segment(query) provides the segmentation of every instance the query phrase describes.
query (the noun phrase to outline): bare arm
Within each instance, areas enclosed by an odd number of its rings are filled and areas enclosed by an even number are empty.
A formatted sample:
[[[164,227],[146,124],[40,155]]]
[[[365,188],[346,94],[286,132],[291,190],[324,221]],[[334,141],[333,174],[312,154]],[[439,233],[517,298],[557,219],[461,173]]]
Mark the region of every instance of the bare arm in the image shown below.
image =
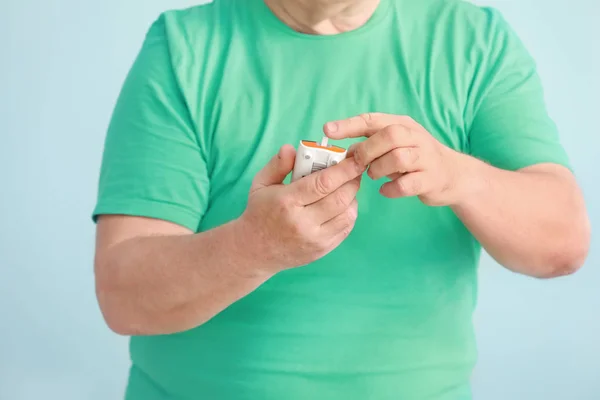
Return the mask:
[[[249,195],[247,208],[241,218],[206,232],[194,234],[187,229],[166,221],[130,216],[110,215],[100,216],[98,223],[95,267],[97,296],[105,319],[111,330],[124,335],[153,335],[174,333],[191,329],[204,323],[236,301],[249,294],[279,271],[305,265],[325,255],[339,245],[352,230],[357,213],[355,197],[359,187],[362,170],[350,159],[288,185],[281,184],[294,165],[294,148],[286,145],[256,177]]]
[[[97,247],[95,265],[97,297],[107,323],[115,332],[126,335],[162,334],[187,330],[203,323],[228,306],[251,292],[271,276],[261,269],[256,259],[252,259],[236,231],[237,224],[233,222],[209,231],[194,235],[185,228],[165,221],[129,216],[103,216],[99,219],[97,231]]]
[[[452,207],[454,211],[492,257],[505,267],[515,272],[540,278],[550,278],[570,274],[578,270],[585,262],[590,242],[590,227],[583,198],[572,174],[564,167],[551,164],[541,164],[513,172],[495,168],[471,157],[461,155],[465,196]]]

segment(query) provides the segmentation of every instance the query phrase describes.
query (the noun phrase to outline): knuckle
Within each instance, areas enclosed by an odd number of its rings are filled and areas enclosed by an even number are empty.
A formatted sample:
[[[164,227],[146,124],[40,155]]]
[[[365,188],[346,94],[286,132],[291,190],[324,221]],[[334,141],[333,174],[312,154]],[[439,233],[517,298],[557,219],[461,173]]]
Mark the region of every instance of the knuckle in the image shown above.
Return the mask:
[[[350,226],[346,228],[342,231],[342,235],[344,238],[349,236],[353,229],[354,228]]]
[[[305,224],[299,222],[294,226],[293,233],[294,237],[297,238],[298,242],[311,247],[318,245],[318,242],[315,235],[312,232]]]
[[[355,218],[354,214],[349,212],[350,213],[346,213],[346,217],[345,222],[341,231],[344,236],[348,236],[352,231],[354,227],[356,220],[356,216]]]
[[[299,237],[303,236],[303,232],[304,230],[303,226],[298,222],[300,221],[294,221],[292,220],[288,228],[293,237]]]
[[[358,201],[355,199],[353,199],[350,205],[346,210],[346,214],[349,219],[351,225],[353,225],[356,220],[357,220],[358,214]]]
[[[371,165],[367,171],[367,175],[372,179],[376,179],[379,175],[380,171],[379,165],[374,163],[374,164]]]
[[[352,226],[357,219],[357,214],[356,209],[355,207],[351,207],[346,211],[346,215],[348,219],[348,224]]]
[[[274,209],[269,210],[274,214],[287,226],[295,228],[298,223],[297,220],[297,215],[294,197],[289,195],[284,195],[276,198],[274,205]]]
[[[364,144],[358,144],[354,147],[352,155],[356,161],[360,161],[362,159],[364,150]]]
[[[406,184],[404,180],[402,179],[397,179],[395,182],[396,187],[399,193],[403,195],[404,195],[408,194]]]
[[[420,157],[420,152],[413,148],[408,148],[408,157],[411,161],[414,165],[415,164],[419,161]]]
[[[370,126],[374,117],[373,115],[374,114],[369,112],[367,113],[363,113],[359,115],[359,119],[367,126]]]
[[[411,169],[415,165],[418,160],[419,156],[417,151],[413,148],[402,148],[398,155],[397,162],[399,167],[404,171]]]
[[[411,141],[414,139],[415,135],[415,131],[412,129],[408,127],[404,126],[402,126],[402,133],[405,137],[407,141]]]
[[[392,143],[394,147],[400,147],[404,143],[406,135],[406,128],[401,125],[393,125],[387,128],[387,139]]]
[[[347,229],[353,224],[353,220],[351,214],[347,213],[345,213],[340,216],[340,220],[339,229],[341,231],[343,231]]]
[[[297,218],[291,218],[290,220],[290,224],[289,228],[292,235],[292,236],[300,238],[312,237],[312,235],[310,235],[309,228],[306,223],[301,220]]]
[[[334,184],[333,180],[330,174],[324,172],[320,174],[319,173],[314,181],[314,190],[320,195],[327,195],[333,188]]]
[[[398,188],[401,194],[405,195],[406,196],[410,196],[415,194],[418,193],[418,184],[415,180],[403,179],[398,179],[397,182]]]
[[[394,167],[395,167],[397,171],[401,172],[405,169],[406,165],[406,161],[404,153],[402,149],[396,149],[392,151],[392,152],[394,163]]]
[[[339,190],[334,193],[334,202],[337,208],[338,207],[346,207],[351,201],[350,195],[347,191],[341,190]]]
[[[398,130],[398,126],[392,125],[385,128],[382,133],[384,140],[394,145],[398,144],[397,134]]]
[[[422,186],[422,182],[418,179],[414,179],[410,181],[409,185],[409,189],[411,192],[412,193],[416,194],[421,192]]]
[[[275,201],[275,205],[278,210],[286,214],[291,210],[292,206],[292,197],[288,195],[280,195],[276,197]]]
[[[355,199],[359,190],[360,190],[361,186],[362,179],[360,175],[359,177],[352,180],[350,184],[351,186],[351,193],[353,198]]]

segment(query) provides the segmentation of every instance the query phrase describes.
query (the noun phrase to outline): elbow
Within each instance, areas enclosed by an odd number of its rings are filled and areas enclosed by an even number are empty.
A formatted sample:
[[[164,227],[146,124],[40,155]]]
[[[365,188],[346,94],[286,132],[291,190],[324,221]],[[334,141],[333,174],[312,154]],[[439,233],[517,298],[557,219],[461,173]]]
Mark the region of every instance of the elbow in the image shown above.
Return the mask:
[[[99,307],[105,323],[110,330],[120,336],[147,336],[177,333],[188,329],[187,325],[181,325],[188,321],[177,321],[178,308],[161,309],[152,302],[145,300],[147,296],[136,296],[137,289],[131,287],[119,285],[115,278],[105,275],[96,277],[96,295]]]
[[[122,287],[119,283],[117,278],[113,272],[119,269],[105,264],[100,266],[96,262],[95,271],[95,288],[97,301],[104,321],[109,329],[120,336],[129,336],[144,335],[143,325],[138,322],[140,318],[137,313],[132,311],[132,299],[127,294],[127,289]]]
[[[566,253],[556,257],[547,263],[545,268],[543,268],[541,273],[537,277],[541,279],[551,279],[569,276],[574,274],[580,270],[583,266],[587,257],[587,251],[579,250],[572,253]]]
[[[169,315],[155,312],[151,312],[143,307],[133,306],[135,307],[127,306],[129,303],[116,298],[111,299],[101,293],[98,297],[101,311],[105,322],[108,328],[117,335],[130,337],[133,336],[147,336],[166,335],[184,332],[197,326],[197,324],[192,325],[190,321],[174,319]],[[177,310],[174,310],[175,315],[177,318]]]
[[[143,330],[129,324],[123,323],[117,322],[119,321],[110,322],[106,319],[107,325],[112,332],[120,336],[130,337],[133,336],[147,336],[152,334],[143,331]]]
[[[545,279],[552,279],[572,275],[579,271],[583,266],[588,256],[591,239],[589,224],[588,222],[578,233],[566,237],[561,241],[562,245],[558,247],[556,251],[552,252],[545,263],[546,268],[542,268],[543,272],[538,278]]]
[[[104,320],[108,328],[114,333],[120,336],[138,336],[143,335],[143,332],[125,319],[113,312],[103,309],[102,313],[104,317]]]
[[[101,312],[107,326],[111,331],[120,336],[145,336],[162,333],[153,331],[153,326],[144,322],[140,315],[128,311],[127,308],[118,301],[104,299],[99,301]],[[103,296],[99,296],[100,300]]]
[[[126,321],[120,318],[109,313],[103,311],[104,319],[107,326],[112,332],[120,336],[138,336],[144,334],[138,329],[137,329]]]
[[[543,264],[547,267],[538,269],[544,272],[538,277],[547,279],[568,276],[574,274],[582,268],[588,256],[591,242],[591,226],[584,199],[571,174],[567,174],[569,184],[565,186],[564,192],[567,196],[567,205],[561,208],[561,217],[545,230],[551,239],[545,245],[547,249]]]
[[[96,294],[101,313],[108,328],[115,333],[121,336],[136,336],[145,334],[143,327],[141,324],[135,322],[137,318],[131,315],[123,301],[121,300],[119,295],[106,289],[100,285],[97,285]]]

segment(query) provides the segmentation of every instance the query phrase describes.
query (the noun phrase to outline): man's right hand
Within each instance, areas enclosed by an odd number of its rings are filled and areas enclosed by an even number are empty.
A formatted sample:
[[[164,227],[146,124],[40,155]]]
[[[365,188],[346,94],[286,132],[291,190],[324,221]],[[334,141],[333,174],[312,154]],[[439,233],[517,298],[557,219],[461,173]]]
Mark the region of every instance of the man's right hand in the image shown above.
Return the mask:
[[[288,185],[282,185],[283,181],[293,168],[295,159],[295,149],[286,144],[255,177],[250,191],[247,208],[238,221],[243,242],[251,248],[251,253],[265,261],[264,269],[271,273],[308,264],[326,255],[338,246],[351,232],[356,221],[358,204],[356,198],[364,168],[355,163],[353,158],[349,158],[336,165],[312,174]]]

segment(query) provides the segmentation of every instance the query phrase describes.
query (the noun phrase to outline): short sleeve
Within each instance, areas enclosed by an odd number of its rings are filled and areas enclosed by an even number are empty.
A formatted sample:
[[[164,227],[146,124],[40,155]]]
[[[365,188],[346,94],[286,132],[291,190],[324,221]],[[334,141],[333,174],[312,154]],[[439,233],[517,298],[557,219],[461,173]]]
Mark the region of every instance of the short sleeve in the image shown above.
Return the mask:
[[[196,131],[172,66],[169,45],[165,31],[164,18],[160,17],[149,30],[142,47],[124,83],[112,116],[106,137],[100,174],[97,203],[93,213],[94,222],[100,214],[116,214],[148,217],[170,221],[196,231],[206,208],[209,185],[206,162],[198,143]]]
[[[519,38],[497,11],[490,9],[483,9],[487,19],[482,27],[488,37],[480,42],[486,43],[478,72],[473,82],[473,94],[470,105],[472,119],[468,130],[470,154],[499,168],[510,170],[516,170],[539,163],[555,163],[569,168],[569,162],[566,152],[561,145],[557,128],[547,111],[542,84],[533,59]]]

